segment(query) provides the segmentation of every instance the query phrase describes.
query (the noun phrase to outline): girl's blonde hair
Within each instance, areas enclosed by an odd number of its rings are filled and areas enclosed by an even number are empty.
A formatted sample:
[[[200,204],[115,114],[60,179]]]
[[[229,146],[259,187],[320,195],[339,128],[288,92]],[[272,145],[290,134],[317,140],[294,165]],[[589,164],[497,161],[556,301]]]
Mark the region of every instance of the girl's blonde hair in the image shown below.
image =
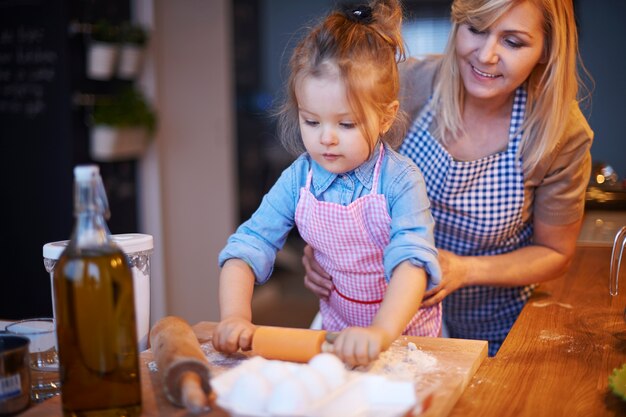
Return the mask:
[[[536,5],[543,15],[543,28],[545,39],[543,60],[535,66],[526,82],[527,96],[525,120],[522,127],[524,131],[520,149],[525,169],[534,167],[545,154],[554,150],[566,128],[572,104],[578,97],[579,85],[582,85],[577,69],[579,59],[578,48],[578,40],[572,0],[527,0]],[[454,0],[451,11],[452,27],[442,64],[442,69],[437,79],[433,103],[437,120],[436,135],[445,144],[462,133],[462,109],[465,93],[460,75],[456,56],[455,39],[460,25],[466,23],[480,30],[486,29],[509,10],[525,0]]]
[[[290,73],[286,86],[285,97],[278,111],[278,135],[285,148],[295,154],[305,151],[300,135],[298,109],[295,90],[299,82],[306,77],[325,77],[338,69],[339,75],[346,87],[348,103],[355,114],[358,127],[368,142],[371,153],[378,139],[370,136],[372,122],[366,115],[368,110],[376,113],[381,121],[393,119],[392,127],[380,137],[394,147],[401,142],[405,135],[403,115],[390,110],[390,104],[397,100],[399,88],[398,62],[404,59],[405,51],[401,34],[402,9],[398,0],[375,0],[360,6],[346,7],[331,13],[320,23],[311,29],[295,48],[289,62]]]

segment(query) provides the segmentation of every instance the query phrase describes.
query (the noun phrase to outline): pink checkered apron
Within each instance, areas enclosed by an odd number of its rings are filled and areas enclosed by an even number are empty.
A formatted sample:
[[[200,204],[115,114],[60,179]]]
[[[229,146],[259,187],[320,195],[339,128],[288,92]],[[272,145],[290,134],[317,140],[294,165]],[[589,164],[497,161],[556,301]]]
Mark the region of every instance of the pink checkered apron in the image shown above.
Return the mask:
[[[381,150],[375,167],[371,193],[357,199],[347,206],[332,202],[318,201],[309,190],[312,178],[312,170],[308,173],[306,185],[301,188],[299,201],[296,208],[295,221],[301,236],[314,250],[316,261],[333,277],[334,289],[327,301],[320,300],[320,310],[323,320],[323,328],[330,331],[338,331],[350,326],[370,326],[384,296],[387,285],[384,276],[383,253],[390,240],[390,231],[391,219],[387,211],[387,203],[384,195],[377,193],[384,149],[381,144]],[[441,306],[439,304],[433,307],[420,309],[407,326],[402,334],[422,336],[439,336],[441,328]]]

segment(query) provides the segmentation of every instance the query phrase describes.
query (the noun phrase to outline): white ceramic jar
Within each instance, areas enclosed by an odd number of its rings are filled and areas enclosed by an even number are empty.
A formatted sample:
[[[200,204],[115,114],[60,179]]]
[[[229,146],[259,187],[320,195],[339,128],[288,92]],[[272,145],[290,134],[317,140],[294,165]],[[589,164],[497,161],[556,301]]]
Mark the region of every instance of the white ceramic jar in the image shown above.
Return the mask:
[[[129,263],[132,269],[135,304],[138,345],[140,352],[148,348],[148,336],[150,325],[150,266],[151,256],[153,252],[153,236],[145,234],[118,234],[112,236],[113,240],[122,250],[127,255]],[[50,242],[43,246],[43,258],[46,271],[49,272],[52,286],[53,273],[55,265],[69,241]],[[54,303],[54,296],[52,296],[53,304],[53,313],[56,318],[56,313]]]

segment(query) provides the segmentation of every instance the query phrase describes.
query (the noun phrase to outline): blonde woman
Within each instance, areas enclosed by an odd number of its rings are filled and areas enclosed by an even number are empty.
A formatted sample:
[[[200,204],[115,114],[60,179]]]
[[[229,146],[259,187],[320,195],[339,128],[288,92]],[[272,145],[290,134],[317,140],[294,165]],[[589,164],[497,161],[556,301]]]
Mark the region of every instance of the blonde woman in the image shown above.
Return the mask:
[[[436,287],[426,292],[423,306],[444,302],[443,321],[451,337],[489,340],[489,355],[495,355],[532,292],[535,284],[562,276],[570,266],[583,216],[585,190],[590,174],[590,150],[593,134],[578,105],[579,84],[577,36],[571,0],[454,0],[452,7],[452,29],[444,56],[420,61],[410,60],[402,69],[403,107],[414,121],[399,151],[414,160],[424,174],[435,223],[435,240],[443,273],[442,282]],[[311,259],[312,248],[306,248],[303,260],[307,273],[304,284],[323,299],[333,287],[332,277]]]

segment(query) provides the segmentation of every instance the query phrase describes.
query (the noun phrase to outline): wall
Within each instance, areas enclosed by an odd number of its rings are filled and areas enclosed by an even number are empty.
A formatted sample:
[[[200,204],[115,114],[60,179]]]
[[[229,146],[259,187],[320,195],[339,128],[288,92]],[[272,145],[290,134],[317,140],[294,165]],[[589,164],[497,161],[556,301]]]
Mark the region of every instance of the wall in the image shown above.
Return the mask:
[[[153,321],[165,314],[178,315],[193,323],[202,320],[219,320],[219,312],[217,300],[218,278],[217,255],[235,225],[234,147],[230,32],[231,22],[229,0],[187,0],[183,2],[164,0],[155,0],[152,48],[154,59],[154,93],[156,106],[160,117],[154,152],[143,164],[143,187],[148,188],[143,195],[143,210],[147,229],[163,233],[158,243],[161,251],[163,274],[158,281],[153,281]]]
[[[332,8],[334,2],[330,0],[309,0],[303,2],[288,0],[260,0],[261,8],[261,22],[262,76],[263,87],[270,92],[278,92],[282,89],[283,81],[287,75],[286,65],[293,46],[299,41],[303,34],[303,27],[318,20]]]
[[[595,133],[595,139],[592,148],[593,161],[602,161],[611,164],[622,179],[626,178],[626,141],[624,137],[626,130],[626,61],[623,44],[626,39],[626,3],[622,0],[576,0],[579,27],[580,49],[584,63],[594,80],[595,86],[592,92],[591,108],[584,110]]]

